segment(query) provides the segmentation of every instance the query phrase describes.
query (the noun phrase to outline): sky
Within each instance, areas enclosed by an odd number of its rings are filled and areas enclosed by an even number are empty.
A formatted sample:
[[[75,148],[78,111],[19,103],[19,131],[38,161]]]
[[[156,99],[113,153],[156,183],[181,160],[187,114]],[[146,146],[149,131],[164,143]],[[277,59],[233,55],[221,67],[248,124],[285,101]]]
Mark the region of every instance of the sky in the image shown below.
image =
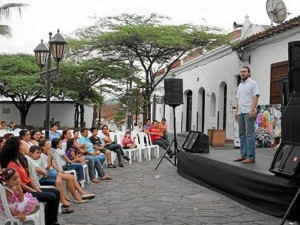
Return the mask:
[[[77,29],[86,26],[93,25],[94,21],[91,17],[103,18],[109,16],[117,16],[123,13],[143,15],[148,15],[155,13],[170,17],[173,24],[177,24],[190,23],[198,25],[202,25],[217,26],[224,29],[229,32],[233,31],[233,21],[242,24],[247,14],[252,24],[270,25],[271,22],[266,12],[266,0],[186,0],[182,1],[168,0],[0,0],[0,5],[9,2],[19,2],[31,5],[22,10],[21,17],[17,11],[14,11],[8,19],[0,18],[0,24],[4,24],[9,25],[12,29],[13,38],[7,38],[0,35],[0,53],[22,53],[33,54],[33,49],[39,44],[42,38],[47,43],[50,30],[54,35],[59,28],[61,34],[69,35]],[[283,0],[289,14],[287,20],[296,17],[300,15],[300,0]]]

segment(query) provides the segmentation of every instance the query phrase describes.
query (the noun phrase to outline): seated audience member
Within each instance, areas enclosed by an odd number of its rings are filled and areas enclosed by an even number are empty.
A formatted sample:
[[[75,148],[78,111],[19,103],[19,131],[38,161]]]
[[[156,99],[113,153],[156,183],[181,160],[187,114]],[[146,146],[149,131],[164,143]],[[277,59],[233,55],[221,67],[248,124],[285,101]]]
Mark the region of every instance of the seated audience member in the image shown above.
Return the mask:
[[[23,193],[23,191],[20,185],[19,180],[19,176],[16,170],[11,168],[9,168],[2,171],[1,170],[0,178],[0,182],[4,187],[10,212],[14,218],[18,219],[22,222],[26,219],[26,215],[30,215],[38,211],[39,209],[39,204],[38,200],[29,193],[27,192]],[[1,198],[0,200],[0,212],[4,212],[4,208],[1,202]]]
[[[68,140],[72,138],[72,133],[70,129],[66,128],[67,129],[64,129],[60,138],[62,141],[62,143],[66,144]]]
[[[61,166],[66,166],[67,164],[67,168],[64,170],[75,170],[76,172],[78,181],[80,182],[84,180],[84,176],[83,165],[81,164],[85,163],[85,161],[84,159],[80,159],[82,160],[77,162],[77,163],[72,161],[67,157],[66,152],[67,151],[62,150],[62,140],[57,138],[54,138],[51,143],[52,151],[53,151],[57,152],[65,164]],[[56,163],[57,165],[57,162]]]
[[[94,127],[92,127],[90,131],[91,131],[92,135],[93,136],[89,137],[90,140],[93,145],[93,149],[94,149],[98,157],[101,154],[99,153],[104,153],[106,156],[108,164],[107,167],[110,168],[116,168],[116,166],[112,164],[111,153],[111,151],[105,148],[102,145],[100,138],[96,135],[98,135],[98,129]]]
[[[97,159],[93,156],[92,155],[88,155],[88,151],[85,148],[89,146],[86,144],[80,144],[79,142],[80,136],[80,132],[77,130],[73,130],[73,134],[74,144],[76,143],[77,144],[73,146],[79,154],[83,155],[86,160],[87,160],[89,175],[93,183],[99,183],[99,179],[98,181],[95,177],[95,168],[97,172],[99,175],[99,171],[101,171],[100,167],[101,167],[99,160],[95,160]]]
[[[137,145],[135,143],[135,136],[133,139],[131,136],[131,131],[126,131],[126,132],[122,141],[122,145],[123,149],[132,149],[137,147]]]
[[[90,161],[91,159],[92,163],[94,160],[94,164],[93,167],[89,168],[89,174],[91,169],[92,174],[91,179],[92,177],[92,181],[95,180],[95,167],[97,171],[102,180],[111,180],[111,177],[107,175],[105,175],[105,173],[100,163],[99,157],[98,159],[96,154],[93,148],[93,144],[91,142],[88,137],[88,129],[86,128],[82,128],[81,131],[81,136],[79,140],[79,144],[81,144],[85,146],[85,150],[83,154],[85,154],[85,158]]]
[[[67,147],[65,153],[66,157],[73,162],[78,163],[83,163],[85,162],[85,158],[83,152],[79,152],[78,142],[73,138],[72,138],[67,141]]]
[[[35,167],[35,171],[39,180],[40,185],[52,185],[56,187],[56,189],[60,191],[60,201],[65,209],[65,210],[61,212],[64,214],[68,213],[72,213],[74,211],[72,210],[66,209],[71,206],[70,202],[69,202],[63,186],[61,177],[55,176],[57,177],[52,176],[48,176],[47,171],[43,169],[40,163],[40,159],[42,151],[41,147],[39,146],[31,146],[30,149],[30,157],[26,159],[29,159]]]
[[[0,155],[1,153],[1,152],[6,141],[7,140],[3,137],[0,137]]]
[[[144,128],[143,130],[142,122],[140,120],[135,128],[134,126],[134,130],[138,132],[143,132]]]
[[[61,137],[61,133],[57,131],[58,129],[58,125],[56,123],[52,123],[50,126],[49,136],[49,140],[52,141],[53,138],[59,138]]]
[[[100,139],[102,143],[103,145],[104,143],[105,148],[110,150],[116,152],[118,161],[120,167],[124,167],[124,164],[122,163],[122,159],[121,157],[127,161],[129,161],[130,160],[128,156],[126,156],[123,150],[121,145],[120,144],[116,144],[111,138],[109,132],[108,127],[107,125],[103,125],[102,128],[102,134],[100,134]]]
[[[6,121],[1,121],[0,128],[0,130],[7,130],[7,128]]]
[[[5,133],[3,136],[4,139],[8,139],[9,137],[13,137],[15,135],[12,133]]]
[[[60,192],[55,189],[51,188],[43,188],[36,185],[30,176],[29,173],[27,160],[23,154],[20,149],[21,142],[19,137],[11,137],[6,140],[6,142],[3,147],[3,149],[0,155],[0,162],[2,168],[11,168],[15,169],[18,173],[20,178],[20,185],[23,191],[24,192],[28,192],[32,194],[32,196],[37,198],[39,202],[43,202],[46,203],[45,208],[45,225],[60,225],[57,221],[58,208],[60,196]]]
[[[73,129],[73,138],[78,141],[80,137],[80,132],[79,131],[75,129],[74,131]]]
[[[162,131],[163,132],[163,136],[162,138],[166,140],[168,140],[167,129],[168,126],[166,122],[166,118],[165,120],[164,116],[159,124],[159,127]]]
[[[58,176],[62,178],[62,180],[66,181],[67,186],[70,192],[74,199],[75,204],[76,203],[83,203],[87,201],[84,199],[91,199],[95,197],[95,195],[93,194],[88,194],[81,188],[74,175],[65,173],[63,170],[58,168],[58,167],[53,160],[52,155],[51,148],[51,144],[49,140],[45,139],[41,139],[40,142],[40,147],[42,148],[42,152],[40,160],[41,167],[45,170],[47,171],[47,175],[56,177]],[[79,193],[82,196],[78,196]]]
[[[150,137],[153,144],[158,145],[165,149],[166,150],[168,149],[169,143],[168,141],[162,138],[163,137],[163,133],[161,129],[158,126],[158,121],[156,120],[154,120],[152,126],[148,129],[149,130],[145,133],[150,134]],[[171,158],[172,158],[174,154],[170,148],[167,153],[170,157]]]
[[[15,123],[12,121],[11,121],[7,129],[9,130],[7,131],[14,131],[15,129]]]
[[[144,125],[143,130],[145,132],[152,126],[151,121],[152,120],[148,119],[146,121],[146,125]]]
[[[30,132],[28,129],[22,129],[19,133],[19,135],[21,139],[22,140],[26,142],[28,146],[28,153],[29,151],[30,146],[34,145],[33,144],[31,141],[31,137]]]
[[[35,129],[30,132],[31,137],[31,141],[32,145],[37,145],[37,146],[39,145],[39,141],[41,137],[41,133],[39,129]]]

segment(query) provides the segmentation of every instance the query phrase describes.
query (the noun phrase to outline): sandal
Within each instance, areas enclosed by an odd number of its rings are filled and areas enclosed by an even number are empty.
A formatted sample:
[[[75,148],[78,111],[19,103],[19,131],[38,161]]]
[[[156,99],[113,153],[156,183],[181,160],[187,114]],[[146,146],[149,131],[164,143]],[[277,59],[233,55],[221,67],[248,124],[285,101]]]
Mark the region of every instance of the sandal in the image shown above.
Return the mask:
[[[80,197],[84,200],[88,200],[87,199],[89,200],[95,198],[95,194],[85,194]]]
[[[97,183],[101,182],[97,179],[95,178],[91,180],[93,183]]]
[[[101,180],[111,180],[112,178],[106,175],[107,176],[102,177]]]
[[[111,168],[116,168],[116,166],[112,164],[108,164],[108,166],[106,167]]]
[[[62,214],[69,214],[74,212],[74,210],[66,208],[62,210]]]
[[[81,204],[82,203],[86,203],[88,201],[86,200],[74,200],[74,203]]]

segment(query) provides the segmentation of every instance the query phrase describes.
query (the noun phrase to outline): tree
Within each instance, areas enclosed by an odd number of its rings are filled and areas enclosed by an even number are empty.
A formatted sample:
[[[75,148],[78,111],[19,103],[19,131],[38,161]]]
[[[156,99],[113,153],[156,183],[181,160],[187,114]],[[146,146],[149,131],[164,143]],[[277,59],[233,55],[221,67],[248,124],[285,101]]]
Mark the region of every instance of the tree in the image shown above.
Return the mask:
[[[2,17],[8,18],[10,15],[12,10],[18,10],[21,16],[21,9],[29,5],[25,4],[19,3],[5,3],[7,4],[0,5],[0,21]],[[11,36],[11,28],[9,26],[2,24],[0,24],[0,35],[5,36]]]
[[[43,84],[41,84],[39,77],[39,72],[36,65],[34,56],[28,55],[19,54],[15,55],[0,55],[0,94],[11,99],[18,110],[19,110],[21,119],[21,125],[26,125],[26,119],[30,108],[33,103],[36,99],[44,97],[45,90]]]
[[[139,88],[135,88],[132,90],[132,97],[129,96],[131,93],[126,93],[122,96],[120,97],[118,102],[117,109],[115,116],[115,120],[118,122],[127,117],[128,110],[128,106],[131,105],[132,109],[131,107],[132,117],[134,114],[136,119],[135,122],[137,123],[138,114],[139,116],[142,112],[142,107],[144,104],[144,102],[143,93],[139,91],[141,90]],[[129,101],[132,101],[130,104]]]
[[[179,60],[184,56],[196,50],[201,53],[204,49],[208,49],[227,42],[227,36],[223,35],[221,30],[215,27],[199,26],[189,24],[177,25],[165,25],[169,18],[155,14],[148,16],[143,16],[123,14],[117,17],[108,17],[103,19],[99,19],[95,25],[81,30],[77,31],[77,39],[72,40],[71,47],[83,56],[93,57],[102,56],[117,61],[128,61],[128,54],[131,50],[136,56],[135,61],[139,63],[139,66],[144,73],[145,83],[145,100],[146,104],[144,114],[144,119],[150,118],[150,98],[157,85],[164,79],[172,68],[173,64]],[[165,72],[157,76],[163,67]]]
[[[120,72],[125,70],[121,68],[121,64],[113,63],[101,60],[87,59],[82,61],[79,63],[74,63],[69,60],[69,61],[62,63],[61,73],[54,85],[56,94],[57,95],[63,92],[64,96],[75,101],[74,127],[84,127],[84,104],[91,104],[102,105],[103,101],[102,95],[108,92],[112,92],[118,90],[118,86],[114,82],[115,80],[119,80],[125,76]]]

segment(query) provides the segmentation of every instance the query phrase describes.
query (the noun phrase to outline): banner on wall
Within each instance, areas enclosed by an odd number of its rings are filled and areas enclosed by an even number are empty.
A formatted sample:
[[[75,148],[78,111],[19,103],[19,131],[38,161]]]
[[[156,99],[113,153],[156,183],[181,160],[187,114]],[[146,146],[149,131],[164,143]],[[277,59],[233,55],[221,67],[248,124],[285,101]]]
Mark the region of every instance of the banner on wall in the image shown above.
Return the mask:
[[[256,147],[261,148],[275,147],[280,141],[281,133],[281,105],[279,104],[271,105],[260,105],[257,107],[257,111],[255,127],[255,131]],[[234,146],[236,147],[240,147],[240,143],[238,127],[238,123],[235,119],[234,126]]]

